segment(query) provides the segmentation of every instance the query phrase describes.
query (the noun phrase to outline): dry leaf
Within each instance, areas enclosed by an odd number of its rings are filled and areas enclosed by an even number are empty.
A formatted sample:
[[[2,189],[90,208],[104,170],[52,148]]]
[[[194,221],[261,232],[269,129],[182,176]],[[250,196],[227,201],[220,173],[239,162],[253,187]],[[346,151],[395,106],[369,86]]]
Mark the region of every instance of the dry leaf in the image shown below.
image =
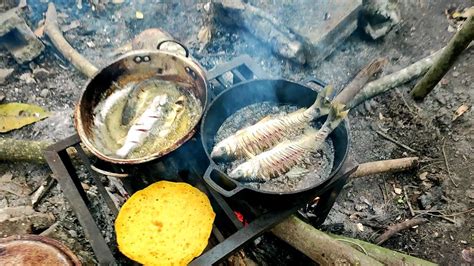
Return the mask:
[[[419,175],[419,179],[423,181],[427,179],[428,172],[424,172]]]
[[[402,193],[402,189],[400,188],[394,187],[394,190],[395,194],[400,195]]]
[[[6,132],[23,127],[23,126],[28,125],[48,117],[49,114],[43,109],[36,105],[20,103],[9,103],[5,104],[0,104],[0,133]]]
[[[379,112],[379,118],[380,120],[384,120],[385,118],[382,113]]]
[[[469,106],[468,106],[464,104],[462,105],[456,110],[454,115],[453,116],[452,122],[453,121],[454,121],[468,110],[469,110]]]
[[[356,226],[359,231],[362,232],[364,231],[364,227],[361,223],[357,223]]]
[[[201,44],[206,45],[210,40],[212,36],[211,35],[211,30],[209,26],[203,26],[200,30],[197,36],[198,40]]]
[[[135,15],[137,19],[141,19],[140,20],[144,18],[144,14],[142,12],[138,11],[136,11]]]

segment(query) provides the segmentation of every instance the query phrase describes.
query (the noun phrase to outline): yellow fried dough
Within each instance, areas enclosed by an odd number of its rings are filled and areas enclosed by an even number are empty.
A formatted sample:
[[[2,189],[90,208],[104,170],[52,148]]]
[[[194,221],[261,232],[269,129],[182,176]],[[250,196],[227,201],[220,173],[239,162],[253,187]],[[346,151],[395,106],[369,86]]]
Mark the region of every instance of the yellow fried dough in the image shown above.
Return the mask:
[[[194,258],[202,253],[206,246],[211,232],[215,214],[206,195],[189,184],[164,181],[159,181],[133,194],[122,207],[115,222],[115,228],[119,250],[129,258],[145,265],[186,265]]]

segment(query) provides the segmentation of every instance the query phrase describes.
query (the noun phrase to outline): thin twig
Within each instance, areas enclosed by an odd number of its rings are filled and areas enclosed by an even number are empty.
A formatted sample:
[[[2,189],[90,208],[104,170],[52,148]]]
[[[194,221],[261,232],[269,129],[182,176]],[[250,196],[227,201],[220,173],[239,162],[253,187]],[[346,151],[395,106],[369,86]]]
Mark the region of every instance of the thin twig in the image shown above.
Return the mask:
[[[437,217],[445,220],[451,222],[451,223],[456,224],[456,221],[447,217],[443,215],[437,215],[432,213],[428,213],[429,212],[425,213],[420,213],[414,217],[419,217],[425,215],[431,216],[433,217]]]
[[[415,117],[416,115],[416,114],[411,108],[408,104],[402,92],[397,88],[396,90],[397,94],[401,97],[405,105],[411,114],[412,113]]]
[[[379,185],[381,186],[379,186],[381,190],[383,195],[384,205],[385,207],[387,203],[387,197],[385,193],[385,186],[381,184]]]
[[[420,167],[419,171],[420,171],[426,168],[431,165],[440,164],[444,162],[441,160],[439,161],[434,161],[426,164]]]
[[[375,242],[379,245],[386,241],[387,240],[392,236],[401,231],[412,227],[426,222],[427,220],[425,219],[417,218],[414,218],[395,224],[388,227],[387,229],[383,234],[376,238]]]
[[[399,146],[404,148],[411,152],[416,153],[417,151],[406,145],[396,140],[390,136],[382,132],[374,127],[372,127],[372,131],[373,130],[378,134],[384,138],[394,143],[395,144],[399,145]]]
[[[338,238],[340,239],[335,239],[335,240],[349,243],[355,245],[361,249],[365,254],[365,255],[369,255],[365,248],[359,244],[349,240],[345,239],[342,239]]]
[[[448,176],[455,187],[459,187],[458,186],[453,179],[451,175],[451,171],[450,170],[448,161],[446,156],[445,147],[446,139],[444,139],[442,147],[442,152],[444,159],[445,164],[447,172],[448,172]]]
[[[410,211],[410,213],[412,217],[415,216],[414,211],[412,207],[411,203],[409,199],[406,191],[406,187],[404,186],[403,185],[403,190],[404,196],[405,198]]]
[[[456,216],[464,214],[469,212],[473,212],[474,210],[474,208],[472,208],[467,210],[466,210],[456,213],[447,214],[442,212],[441,210],[415,210],[416,213],[439,213],[443,215],[444,216]]]

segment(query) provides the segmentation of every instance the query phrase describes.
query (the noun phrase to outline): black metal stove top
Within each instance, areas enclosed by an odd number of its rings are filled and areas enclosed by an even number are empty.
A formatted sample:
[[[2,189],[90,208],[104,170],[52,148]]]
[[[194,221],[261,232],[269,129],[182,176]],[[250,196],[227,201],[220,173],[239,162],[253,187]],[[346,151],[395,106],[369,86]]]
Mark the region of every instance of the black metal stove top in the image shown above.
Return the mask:
[[[210,265],[220,262],[247,243],[300,209],[311,199],[302,198],[287,206],[278,206],[274,208],[267,208],[231,198],[225,198],[207,186],[201,177],[209,163],[199,140],[199,133],[171,154],[158,160],[137,166],[128,167],[125,171],[131,175],[123,180],[125,188],[129,194],[145,187],[150,184],[160,180],[168,180],[186,182],[196,187],[207,194],[216,213],[216,219],[214,224],[210,244],[207,251],[193,261],[190,265]],[[115,264],[116,258],[108,245],[116,247],[116,243],[107,243],[89,209],[89,200],[81,185],[75,168],[66,150],[71,147],[75,149],[88,174],[97,187],[99,193],[114,217],[118,214],[118,210],[100,180],[99,174],[92,169],[91,162],[80,145],[80,139],[76,134],[46,148],[44,154],[47,161],[57,178],[63,192],[76,215],[92,247],[97,259],[100,264]],[[227,88],[244,81],[268,77],[250,57],[245,55],[223,64],[208,72],[209,86],[209,102]],[[322,224],[351,172],[355,170],[356,164],[349,158],[329,184],[323,186],[313,197],[319,197],[318,203],[313,208],[313,217],[311,222],[315,227]],[[237,218],[234,211],[242,213],[248,223],[246,226]],[[104,162],[94,162],[99,165],[104,166]],[[108,166],[118,171],[117,166]],[[321,85],[320,81],[314,82]]]

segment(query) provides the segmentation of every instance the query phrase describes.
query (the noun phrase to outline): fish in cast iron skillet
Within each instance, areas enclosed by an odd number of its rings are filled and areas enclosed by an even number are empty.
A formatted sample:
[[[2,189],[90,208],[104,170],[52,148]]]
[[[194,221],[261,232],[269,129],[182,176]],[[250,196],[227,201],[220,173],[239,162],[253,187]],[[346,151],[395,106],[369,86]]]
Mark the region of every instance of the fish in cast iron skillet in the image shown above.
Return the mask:
[[[273,178],[286,174],[297,164],[304,160],[305,156],[320,149],[328,135],[332,132],[347,115],[350,110],[344,110],[344,105],[336,103],[330,107],[329,115],[326,121],[319,130],[311,129],[297,140],[284,142],[279,144],[270,150],[257,155],[235,168],[229,175],[232,178],[241,181],[266,182]]]
[[[306,109],[303,108],[286,115],[273,118],[265,118],[253,125],[242,129],[221,141],[215,145],[211,153],[211,157],[216,160],[225,161],[240,158],[249,158],[257,154],[262,152],[278,143],[293,132],[303,129],[308,123],[321,116],[328,114],[330,108],[330,103],[327,97],[332,94],[333,86],[327,86],[319,93],[313,105]]]

